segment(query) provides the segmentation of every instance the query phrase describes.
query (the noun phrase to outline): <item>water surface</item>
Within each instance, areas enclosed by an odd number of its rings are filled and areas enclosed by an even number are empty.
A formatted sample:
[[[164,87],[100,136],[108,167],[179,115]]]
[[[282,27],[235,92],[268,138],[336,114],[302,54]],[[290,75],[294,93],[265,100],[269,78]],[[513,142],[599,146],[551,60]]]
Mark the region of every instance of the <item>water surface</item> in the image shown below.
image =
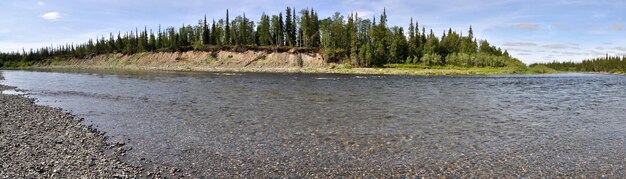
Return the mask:
[[[617,75],[574,74],[435,77],[311,74],[212,73],[136,72],[63,72],[1,71],[6,79],[1,83],[25,90],[41,104],[60,107],[86,119],[85,123],[105,132],[115,140],[125,140],[132,149],[126,157],[133,164],[175,166],[196,176],[214,176],[220,173],[280,176],[306,176],[306,172],[322,172],[335,173],[340,170],[349,175],[379,168],[425,176],[445,175],[460,176],[602,176],[624,176],[626,161],[626,77]]]

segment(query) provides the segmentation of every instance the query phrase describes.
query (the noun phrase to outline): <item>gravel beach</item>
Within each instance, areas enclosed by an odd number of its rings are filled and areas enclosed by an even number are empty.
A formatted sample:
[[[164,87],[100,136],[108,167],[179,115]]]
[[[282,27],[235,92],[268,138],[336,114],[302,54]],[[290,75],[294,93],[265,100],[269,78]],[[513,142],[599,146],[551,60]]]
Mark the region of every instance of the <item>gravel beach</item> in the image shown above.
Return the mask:
[[[103,135],[97,131],[81,124],[79,119],[70,114],[64,112],[60,109],[36,105],[33,100],[22,96],[0,94],[0,178],[58,178],[89,178],[132,177],[144,175],[141,168],[131,166],[122,162],[118,159],[127,149],[123,147],[123,143],[115,144],[107,144]],[[10,87],[0,85],[0,91],[10,89]]]

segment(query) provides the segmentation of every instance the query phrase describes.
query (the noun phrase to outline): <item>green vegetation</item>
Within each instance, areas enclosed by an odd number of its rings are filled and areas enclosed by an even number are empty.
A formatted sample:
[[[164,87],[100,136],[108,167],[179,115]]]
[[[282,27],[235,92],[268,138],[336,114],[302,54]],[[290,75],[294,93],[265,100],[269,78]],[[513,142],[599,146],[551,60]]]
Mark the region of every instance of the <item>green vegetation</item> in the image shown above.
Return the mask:
[[[507,51],[491,45],[485,40],[477,40],[473,35],[473,30],[471,26],[465,36],[450,29],[443,32],[441,37],[436,36],[432,29],[428,32],[411,19],[407,33],[403,27],[388,27],[386,10],[378,19],[363,19],[355,13],[346,17],[337,12],[329,18],[319,19],[317,12],[312,9],[304,9],[296,13],[295,9],[287,7],[284,14],[270,15],[262,14],[260,21],[256,23],[247,18],[245,14],[238,16],[231,20],[227,9],[225,19],[209,22],[205,16],[197,25],[183,25],[179,28],[169,27],[164,30],[160,28],[155,32],[146,28],[125,33],[109,34],[109,38],[99,37],[82,44],[68,44],[55,47],[45,47],[22,52],[0,53],[0,67],[22,67],[36,64],[51,64],[50,59],[83,59],[103,54],[120,53],[129,55],[147,52],[168,52],[198,50],[209,51],[228,49],[238,51],[242,49],[270,50],[287,49],[296,49],[296,52],[304,51],[321,53],[327,63],[342,63],[346,68],[371,67],[384,67],[388,64],[404,64],[410,66],[436,67],[455,66],[462,68],[480,67],[487,68],[508,68],[523,71],[526,67],[523,63],[509,55]]]
[[[558,73],[558,71],[548,67],[544,65],[534,65],[527,69],[529,73],[538,74],[554,73]]]
[[[619,73],[621,74],[626,73],[626,57],[620,57],[614,56],[612,57],[607,55],[607,56],[603,58],[599,58],[584,60],[581,62],[554,62],[542,64],[534,64],[530,67],[541,66],[545,66],[559,71],[582,72],[591,72],[614,73]]]

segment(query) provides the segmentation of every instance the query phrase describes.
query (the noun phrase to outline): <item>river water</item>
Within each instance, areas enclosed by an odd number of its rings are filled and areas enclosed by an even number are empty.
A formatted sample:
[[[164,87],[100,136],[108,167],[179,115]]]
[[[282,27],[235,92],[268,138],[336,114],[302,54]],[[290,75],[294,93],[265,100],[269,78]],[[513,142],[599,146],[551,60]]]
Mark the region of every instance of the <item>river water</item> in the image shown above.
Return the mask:
[[[84,123],[106,133],[114,141],[123,141],[131,149],[125,159],[132,164],[148,166],[174,166],[193,176],[222,176],[226,175],[306,177],[321,173],[325,176],[395,176],[406,175],[431,176],[500,176],[527,177],[592,176],[625,177],[626,170],[626,76],[587,74],[475,76],[436,77],[312,74],[214,73],[174,72],[132,72],[90,71],[68,72],[18,71],[1,71],[5,79],[2,83],[23,90],[40,104],[59,107],[85,119]]]

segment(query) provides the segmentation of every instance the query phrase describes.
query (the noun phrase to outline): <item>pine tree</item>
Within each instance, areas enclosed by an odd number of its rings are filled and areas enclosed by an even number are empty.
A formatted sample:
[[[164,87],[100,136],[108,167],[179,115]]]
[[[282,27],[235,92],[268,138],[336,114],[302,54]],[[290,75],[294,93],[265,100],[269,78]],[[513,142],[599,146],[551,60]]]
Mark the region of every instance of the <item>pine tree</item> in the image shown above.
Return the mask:
[[[270,32],[270,21],[269,16],[264,13],[263,13],[261,17],[261,19],[258,26],[257,27],[258,45],[263,46],[265,46],[273,44],[272,41],[272,36]]]
[[[301,13],[300,28],[299,34],[300,38],[299,38],[301,42],[300,43],[302,47],[310,47],[310,34],[309,32],[311,29],[309,10],[308,9],[304,9],[299,13]]]
[[[221,35],[218,31],[220,30],[217,27],[215,20],[213,18],[212,22],[211,31],[211,43],[209,44],[216,45],[221,45]]]
[[[418,56],[418,47],[419,37],[416,36],[416,27],[415,27],[413,22],[413,18],[412,17],[409,26],[409,30],[408,49],[408,55],[412,58],[414,58]]]
[[[408,44],[407,39],[404,33],[403,28],[399,27],[394,27],[393,30],[393,40],[390,47],[390,63],[400,63],[404,61],[406,61],[408,54]]]
[[[159,25],[157,34],[157,38],[156,49],[160,49],[164,47],[165,46],[163,40],[164,42],[165,36],[162,34],[161,29],[161,25]]]
[[[472,27],[470,26],[467,37],[461,37],[460,47],[460,51],[464,53],[471,54],[476,53],[478,48],[475,41],[474,40]]]
[[[116,45],[116,43],[114,37],[112,33],[110,33],[109,42],[108,40],[108,45],[110,50],[109,53],[114,52],[117,50]]]
[[[349,45],[349,41],[348,43],[346,36],[347,37],[346,31],[344,27],[344,17],[338,12],[336,12],[334,16],[332,18],[330,22],[330,49],[333,58],[336,60],[343,56],[345,56],[345,49],[348,49]]]
[[[210,36],[210,32],[208,27],[206,15],[205,15],[203,23],[202,34],[202,44],[205,45],[209,45],[211,41]]]
[[[282,12],[280,14],[279,12],[278,25],[278,40],[277,44],[281,46],[283,46],[285,45],[284,41],[285,37],[284,24]]]
[[[318,15],[312,8],[310,16],[311,15],[309,20],[311,21],[310,24],[308,32],[310,33],[309,36],[310,38],[311,36],[310,43],[311,43],[310,46],[315,47],[319,47],[321,38],[319,32],[320,25]]]
[[[439,42],[438,38],[434,35],[433,31],[431,29],[430,33],[427,38],[426,42],[424,46],[424,54],[433,54],[437,52],[439,47]]]
[[[359,49],[360,45],[359,43],[357,27],[358,13],[356,13],[351,15],[348,21],[347,28],[349,40],[349,45],[350,47],[349,58],[352,66],[359,66],[360,63],[358,57]]]
[[[388,48],[390,44],[389,31],[386,24],[387,20],[386,10],[385,9],[380,17],[380,21],[378,25],[374,24],[372,31],[372,46],[373,53],[372,51],[373,58],[370,65],[377,66],[381,66],[385,64],[390,57],[388,52],[389,52]]]
[[[156,38],[151,29],[150,33],[149,42],[149,50],[152,51],[156,50]]]
[[[224,44],[227,45],[231,45],[231,36],[230,32],[231,30],[229,24],[230,23],[229,18],[229,12],[227,8],[226,13],[226,19],[224,31],[225,33],[224,40]]]
[[[293,36],[293,40],[292,38],[293,44],[294,46],[298,46],[298,35],[297,20],[297,16],[295,8],[293,8],[292,11],[292,24],[291,31],[289,35]]]
[[[292,13],[292,11],[290,7],[287,7],[285,17],[285,30],[286,44],[289,46],[295,46],[296,42],[296,31],[294,27],[295,27],[293,23],[292,19],[294,20],[291,13]]]
[[[480,44],[479,51],[481,53],[492,54],[492,50],[490,45],[486,40],[482,40],[481,42],[480,40]]]

